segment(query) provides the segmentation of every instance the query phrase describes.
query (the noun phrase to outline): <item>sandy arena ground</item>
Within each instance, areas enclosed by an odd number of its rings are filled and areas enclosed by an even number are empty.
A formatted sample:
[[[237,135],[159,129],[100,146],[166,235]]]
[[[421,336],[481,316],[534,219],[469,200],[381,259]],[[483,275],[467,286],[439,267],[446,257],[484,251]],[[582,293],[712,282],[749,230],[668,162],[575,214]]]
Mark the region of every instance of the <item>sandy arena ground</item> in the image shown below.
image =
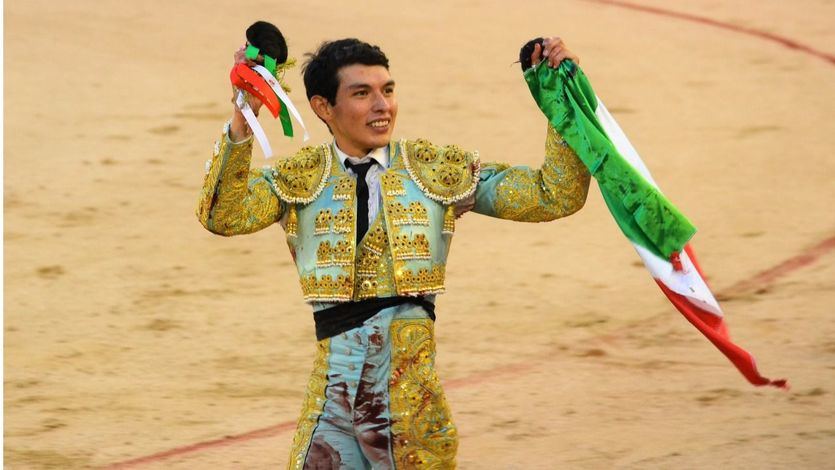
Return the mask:
[[[835,62],[755,36],[675,18],[590,1],[338,2],[323,1],[147,2],[29,0],[5,2],[5,461],[8,469],[138,468],[145,469],[262,469],[284,467],[314,350],[313,327],[279,226],[248,237],[225,239],[204,231],[193,214],[205,162],[230,112],[228,67],[248,23],[261,18],[275,21],[289,38],[291,54],[300,59],[323,39],[356,36],[380,45],[390,57],[400,102],[397,136],[420,137],[479,150],[484,160],[540,165],[545,125],[513,63],[520,45],[532,36],[559,33],[582,58],[582,66],[669,196],[701,229],[692,243],[724,305],[733,337],[756,356],[764,375],[791,379],[791,392],[753,387],[666,302],[609,216],[595,187],[583,212],[557,223],[525,226],[468,214],[459,222],[448,270],[448,293],[438,300],[438,364],[461,436],[459,463],[463,469],[636,468],[832,468],[835,451],[835,210]],[[634,0],[785,37],[831,55],[835,52],[835,2],[824,0],[739,2]],[[329,137],[305,104],[298,68],[287,74],[315,144]],[[278,123],[265,121],[274,147],[287,155],[303,143],[281,138]],[[757,274],[790,260],[770,276]],[[115,465],[174,449],[174,453]],[[258,149],[253,164],[265,164]]]

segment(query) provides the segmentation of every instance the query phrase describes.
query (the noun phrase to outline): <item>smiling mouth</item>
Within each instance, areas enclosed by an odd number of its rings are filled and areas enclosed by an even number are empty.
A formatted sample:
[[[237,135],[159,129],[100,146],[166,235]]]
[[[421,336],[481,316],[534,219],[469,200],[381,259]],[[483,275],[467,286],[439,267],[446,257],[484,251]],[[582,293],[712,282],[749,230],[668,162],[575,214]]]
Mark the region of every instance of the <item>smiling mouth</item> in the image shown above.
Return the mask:
[[[368,124],[370,127],[380,129],[388,127],[390,123],[390,119],[380,119],[382,120],[377,120],[373,121]]]

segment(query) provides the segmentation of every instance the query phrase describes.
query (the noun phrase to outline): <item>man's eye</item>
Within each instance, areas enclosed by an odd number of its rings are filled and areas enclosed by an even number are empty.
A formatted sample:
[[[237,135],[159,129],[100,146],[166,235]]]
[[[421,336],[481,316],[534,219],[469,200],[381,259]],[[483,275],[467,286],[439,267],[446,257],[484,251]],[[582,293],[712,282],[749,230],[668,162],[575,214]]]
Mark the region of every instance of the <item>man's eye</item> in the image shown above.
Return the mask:
[[[369,93],[367,91],[363,90],[362,91],[358,91],[354,93],[354,96],[365,96]]]
[[[383,91],[387,94],[390,95],[394,93],[394,88],[392,87],[388,87],[390,88],[387,88]]]

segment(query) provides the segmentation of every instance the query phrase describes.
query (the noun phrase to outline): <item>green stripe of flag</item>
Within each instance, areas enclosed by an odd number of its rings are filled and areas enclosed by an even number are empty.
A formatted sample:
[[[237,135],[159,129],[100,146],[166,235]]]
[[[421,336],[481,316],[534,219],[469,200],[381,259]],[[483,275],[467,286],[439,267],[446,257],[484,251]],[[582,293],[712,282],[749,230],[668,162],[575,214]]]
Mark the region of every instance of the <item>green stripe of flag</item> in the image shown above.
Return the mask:
[[[597,181],[604,199],[621,230],[632,241],[665,259],[682,249],[697,230],[686,217],[619,154],[595,116],[597,105],[596,96],[588,80],[580,68],[570,61],[565,61],[556,69],[550,68],[545,61],[525,71],[524,77],[535,100],[552,125],[562,136],[590,171]]]

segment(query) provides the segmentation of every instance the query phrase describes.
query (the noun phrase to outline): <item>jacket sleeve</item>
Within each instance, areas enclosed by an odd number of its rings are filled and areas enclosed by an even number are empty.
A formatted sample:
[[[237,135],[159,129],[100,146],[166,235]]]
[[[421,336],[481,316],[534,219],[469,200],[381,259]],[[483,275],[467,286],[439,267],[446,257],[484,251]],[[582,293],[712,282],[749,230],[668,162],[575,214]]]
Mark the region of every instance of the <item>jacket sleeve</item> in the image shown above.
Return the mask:
[[[474,212],[503,219],[526,222],[541,222],[553,220],[570,215],[583,207],[588,192],[590,177],[588,170],[555,129],[549,125],[546,141],[545,161],[539,170],[524,166],[510,166],[499,163],[486,163],[481,166],[479,182],[475,194]]]
[[[271,169],[250,170],[252,146],[252,137],[237,143],[231,141],[226,130],[220,142],[216,145],[213,157],[207,164],[207,172],[196,211],[198,219],[204,227],[212,233],[227,236],[252,233],[267,227],[280,219],[284,209],[284,205],[271,189]]]

